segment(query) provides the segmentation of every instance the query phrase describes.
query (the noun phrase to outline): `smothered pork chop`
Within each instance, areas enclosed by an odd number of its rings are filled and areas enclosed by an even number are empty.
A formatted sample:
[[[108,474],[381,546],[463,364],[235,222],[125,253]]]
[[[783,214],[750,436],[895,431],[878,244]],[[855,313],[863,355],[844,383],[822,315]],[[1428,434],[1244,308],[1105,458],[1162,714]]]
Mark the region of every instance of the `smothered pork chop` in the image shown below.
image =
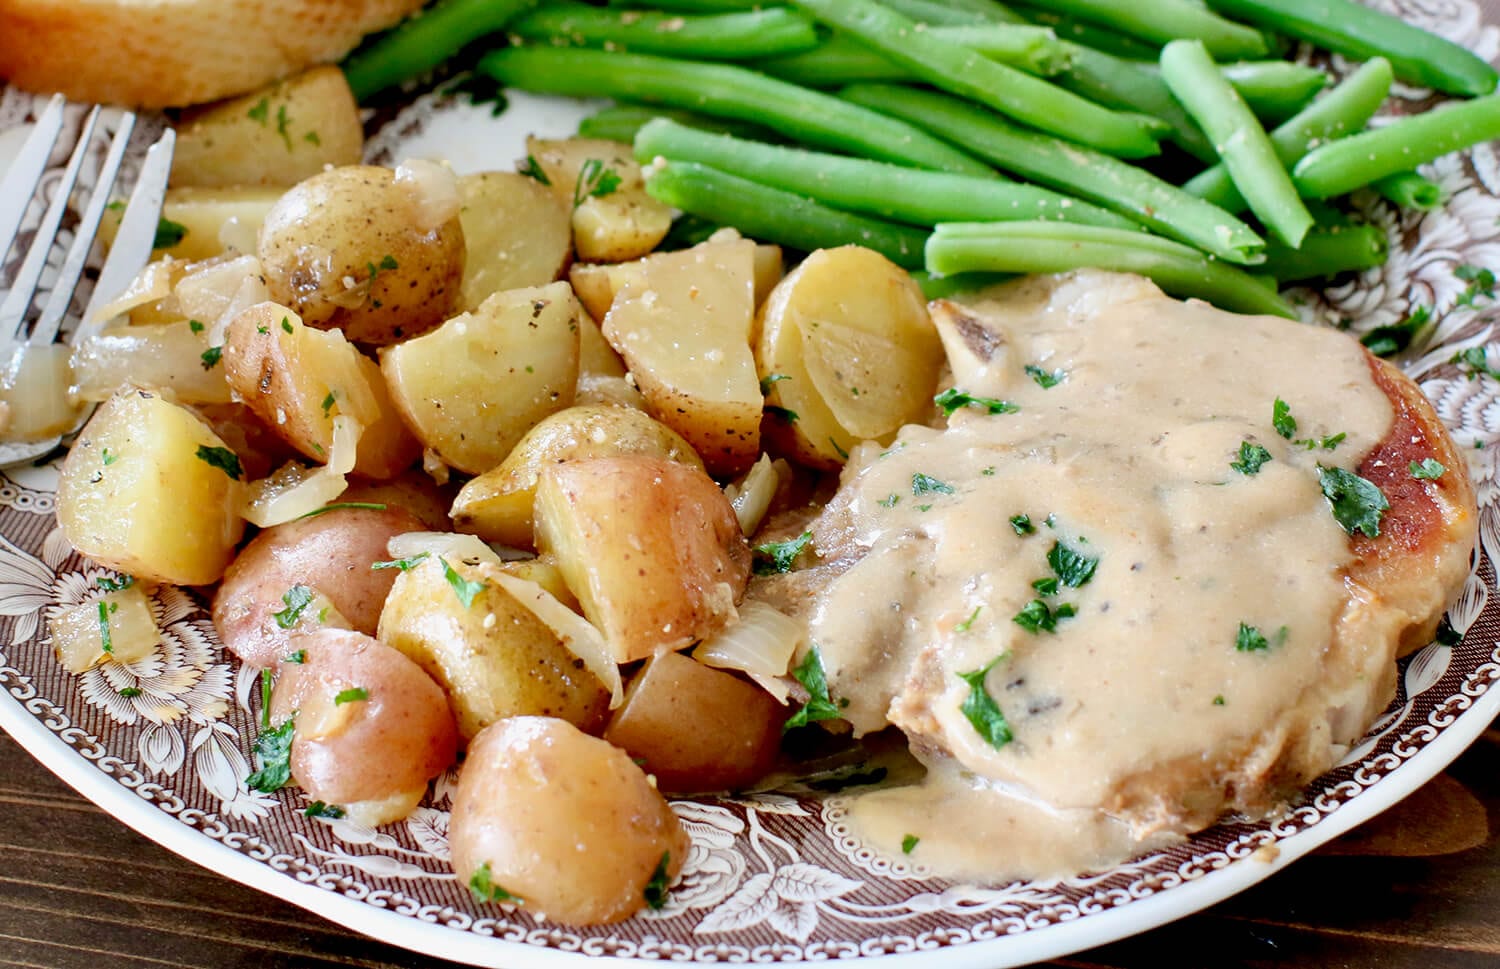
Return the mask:
[[[1336,763],[1394,697],[1397,651],[1429,641],[1446,602],[1465,577],[1477,519],[1463,461],[1415,385],[1344,334],[1269,317],[1243,317],[1168,298],[1146,279],[1095,271],[1015,282],[967,304],[933,304],[953,370],[945,428],[906,427],[892,446],[862,445],[845,469],[838,494],[811,527],[819,566],[760,586],[759,594],[798,608],[819,651],[831,696],[859,734],[897,725],[929,768],[922,784],[859,795],[847,806],[854,829],[891,852],[917,838],[916,862],[949,874],[1044,876],[1105,864],[1204,827],[1228,811],[1262,816]]]

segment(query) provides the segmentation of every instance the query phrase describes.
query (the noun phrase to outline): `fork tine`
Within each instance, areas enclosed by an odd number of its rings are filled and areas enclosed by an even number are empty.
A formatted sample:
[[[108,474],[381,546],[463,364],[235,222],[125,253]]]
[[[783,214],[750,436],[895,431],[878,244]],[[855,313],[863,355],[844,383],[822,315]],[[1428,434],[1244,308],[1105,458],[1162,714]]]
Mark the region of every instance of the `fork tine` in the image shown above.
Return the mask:
[[[63,126],[65,98],[56,94],[42,114],[0,184],[0,248],[0,261],[4,260],[15,240],[16,234]]]
[[[122,116],[107,155],[97,175],[90,200],[75,230],[75,237],[41,317],[32,330],[31,343],[46,343],[53,341],[72,300],[73,294],[96,236],[125,152],[135,125],[136,117],[133,112],[126,112]]]
[[[20,343],[24,334],[26,311],[31,302],[53,244],[91,140],[100,109],[96,106],[90,113],[82,129],[78,141],[53,198],[36,232],[33,242],[5,300],[0,306],[0,340],[10,333],[13,342]]]
[[[169,127],[148,151],[115,238],[74,338],[75,344],[99,329],[105,321],[95,319],[98,310],[120,295],[147,264],[151,255],[153,242],[159,223],[175,145],[175,132]]]

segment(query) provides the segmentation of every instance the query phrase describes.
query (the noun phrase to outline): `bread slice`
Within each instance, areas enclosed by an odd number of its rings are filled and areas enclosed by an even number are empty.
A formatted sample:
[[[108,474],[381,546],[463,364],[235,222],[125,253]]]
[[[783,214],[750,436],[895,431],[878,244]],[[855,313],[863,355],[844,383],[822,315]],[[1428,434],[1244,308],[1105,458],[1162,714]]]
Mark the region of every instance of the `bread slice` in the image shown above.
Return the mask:
[[[368,33],[388,27],[423,5],[424,0],[0,0],[0,76],[17,86],[40,93],[58,91],[75,100],[143,107],[170,107],[199,103],[247,92],[312,65],[340,59]]]

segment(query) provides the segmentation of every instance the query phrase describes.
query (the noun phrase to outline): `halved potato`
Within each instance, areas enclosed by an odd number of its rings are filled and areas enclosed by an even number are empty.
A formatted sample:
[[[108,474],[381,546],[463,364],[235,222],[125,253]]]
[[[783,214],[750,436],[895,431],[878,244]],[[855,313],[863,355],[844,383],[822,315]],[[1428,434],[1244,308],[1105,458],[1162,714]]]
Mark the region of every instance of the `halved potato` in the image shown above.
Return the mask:
[[[536,424],[497,467],[469,481],[458,494],[450,512],[456,530],[473,533],[486,540],[524,549],[533,547],[533,507],[538,479],[544,468],[572,460],[633,454],[658,456],[702,468],[702,463],[692,448],[679,434],[640,411],[615,406],[578,405],[556,413]]]
[[[492,295],[476,311],[453,318],[433,332],[385,350],[380,362],[394,401],[419,439],[449,465],[472,474],[484,473],[499,464],[534,423],[573,403],[579,367],[579,315],[583,312],[567,283],[559,282],[544,287],[513,290]]]
[[[229,562],[244,525],[236,512],[240,499],[242,472],[236,455],[193,412],[152,392],[130,389],[116,394],[96,411],[65,460],[59,483],[57,514],[64,535],[77,551],[100,563],[142,579],[198,586],[217,581]]]
[[[651,252],[670,230],[673,210],[646,193],[640,167],[627,144],[602,140],[574,139],[555,141],[529,137],[526,147],[545,175],[556,198],[572,212],[573,245],[579,257],[589,261],[620,262],[638,258]]]
[[[689,440],[712,474],[728,477],[745,471],[759,455],[759,426],[763,403],[750,344],[754,307],[753,272],[754,244],[746,240],[704,244],[681,252],[656,254],[642,261],[617,295],[602,327],[606,338],[624,358],[647,403],[648,412]]]
[[[572,255],[572,233],[569,212],[547,187],[532,178],[509,172],[485,172],[458,177],[457,184],[461,202],[460,219],[467,248],[459,309],[472,312],[488,297],[504,290],[545,285],[561,277]]]
[[[543,470],[537,487],[535,509],[538,548],[553,556],[590,622],[602,632],[616,661],[623,664],[665,650],[681,648],[724,627],[735,616],[735,605],[749,578],[750,554],[728,498],[701,469],[659,457],[637,454],[581,460],[552,465]]]

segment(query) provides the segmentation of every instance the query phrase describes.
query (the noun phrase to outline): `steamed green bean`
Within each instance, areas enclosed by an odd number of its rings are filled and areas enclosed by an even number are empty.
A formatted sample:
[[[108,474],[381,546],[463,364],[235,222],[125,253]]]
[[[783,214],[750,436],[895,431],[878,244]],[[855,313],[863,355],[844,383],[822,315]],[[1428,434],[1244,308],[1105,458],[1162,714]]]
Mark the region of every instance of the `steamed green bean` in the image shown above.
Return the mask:
[[[429,72],[474,40],[501,30],[517,17],[536,6],[538,0],[439,0],[433,5],[368,41],[349,56],[341,66],[357,101],[363,102],[371,96]]]
[[[1215,58],[1245,58],[1265,55],[1269,49],[1264,37],[1255,29],[1219,17],[1189,0],[1050,0],[1047,7],[1061,13],[1070,14],[1119,30],[1131,36],[1159,45],[1178,39],[1200,40]]]
[[[554,0],[510,23],[506,32],[527,40],[574,46],[610,46],[631,51],[710,60],[747,60],[809,50],[817,46],[820,40],[809,18],[780,6],[756,11],[686,16],[650,11],[614,11],[573,2],[561,3]]]
[[[912,72],[846,34],[836,34],[816,49],[794,54],[765,59],[754,67],[788,82],[810,87],[827,88],[865,81],[902,81],[913,79]],[[1043,76],[1055,75],[1069,64],[1071,56],[1050,29],[1032,25],[976,24],[972,25],[930,27],[928,33],[947,41],[965,46],[1001,63],[1028,73]]]
[[[1384,231],[1373,225],[1360,223],[1328,227],[1319,226],[1309,231],[1297,248],[1287,247],[1273,240],[1267,246],[1265,263],[1256,269],[1270,274],[1282,283],[1331,277],[1340,273],[1374,268],[1384,264],[1388,255],[1388,241]]]
[[[1398,207],[1429,211],[1442,206],[1443,192],[1439,185],[1414,171],[1407,171],[1384,177],[1371,184],[1371,188]]]

